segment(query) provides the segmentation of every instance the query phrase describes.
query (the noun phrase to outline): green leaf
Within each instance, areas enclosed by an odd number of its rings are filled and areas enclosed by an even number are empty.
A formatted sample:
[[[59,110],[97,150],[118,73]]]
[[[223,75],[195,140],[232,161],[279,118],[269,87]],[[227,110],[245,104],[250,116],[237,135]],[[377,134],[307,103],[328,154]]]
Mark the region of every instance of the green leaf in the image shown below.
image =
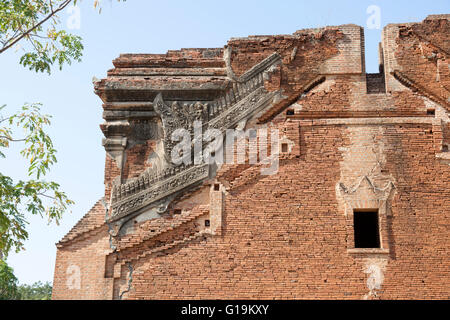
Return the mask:
[[[26,229],[27,221],[25,212],[47,218],[49,223],[53,221],[58,223],[66,209],[73,203],[61,189],[57,182],[43,180],[53,164],[57,162],[56,154],[51,137],[47,134],[46,129],[50,123],[50,116],[40,113],[41,104],[25,104],[19,112],[8,117],[8,126],[0,127],[0,136],[7,137],[0,140],[0,146],[5,147],[9,146],[8,142],[25,144],[19,153],[30,162],[27,171],[30,179],[15,181],[10,177],[0,173],[0,251],[6,256],[13,248],[16,252],[23,249],[23,243],[29,237]],[[25,138],[18,141],[14,140],[14,128],[25,134]]]

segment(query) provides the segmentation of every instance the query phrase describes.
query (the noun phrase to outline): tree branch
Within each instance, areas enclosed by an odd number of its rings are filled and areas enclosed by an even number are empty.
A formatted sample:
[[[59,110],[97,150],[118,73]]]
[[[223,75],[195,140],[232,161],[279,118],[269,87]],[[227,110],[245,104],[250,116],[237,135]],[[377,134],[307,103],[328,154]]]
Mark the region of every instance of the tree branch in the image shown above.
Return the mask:
[[[15,39],[13,38],[12,38],[5,42],[7,43],[11,41],[13,41],[1,49],[0,50],[0,54],[16,44],[18,42],[25,37],[29,36],[31,32],[32,32],[56,14],[65,8],[68,4],[72,2],[74,0],[67,0],[60,4],[60,5],[57,9],[53,10],[53,8],[50,13],[42,20],[41,21],[30,28]]]
[[[22,139],[13,139],[6,136],[2,136],[1,134],[0,139],[4,139],[8,140],[12,142],[19,142],[26,141],[26,138]]]
[[[42,39],[46,39],[44,40],[48,39],[52,39],[50,37],[42,36],[37,34],[33,34],[29,36],[32,37],[37,37]]]
[[[52,196],[50,196],[44,193],[37,193],[37,195],[43,196],[49,198],[53,200],[56,200],[56,198]]]

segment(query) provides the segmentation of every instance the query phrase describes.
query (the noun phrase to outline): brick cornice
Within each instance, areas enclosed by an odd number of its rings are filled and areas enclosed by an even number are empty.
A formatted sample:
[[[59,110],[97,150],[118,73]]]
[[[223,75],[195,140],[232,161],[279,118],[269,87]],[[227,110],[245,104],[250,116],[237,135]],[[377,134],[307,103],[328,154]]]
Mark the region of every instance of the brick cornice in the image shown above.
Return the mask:
[[[325,81],[326,77],[323,75],[319,75],[311,81],[304,85],[301,89],[296,91],[287,98],[282,100],[277,103],[263,114],[263,115],[259,117],[258,122],[260,124],[266,123],[272,119],[286,108],[297,101],[303,94],[305,94],[321,83]]]
[[[449,111],[450,111],[450,103],[449,103],[442,98],[432,93],[424,87],[420,85],[412,79],[407,76],[398,70],[394,70],[391,74],[397,80],[405,86],[409,88],[414,92],[417,92],[444,107]]]

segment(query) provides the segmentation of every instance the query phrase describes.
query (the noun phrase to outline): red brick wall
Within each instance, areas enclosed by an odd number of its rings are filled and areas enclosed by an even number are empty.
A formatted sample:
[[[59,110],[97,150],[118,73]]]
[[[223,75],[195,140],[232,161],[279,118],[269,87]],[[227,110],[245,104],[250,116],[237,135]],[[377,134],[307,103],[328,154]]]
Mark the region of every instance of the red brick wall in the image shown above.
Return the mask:
[[[53,299],[62,299],[66,300],[73,299],[112,299],[112,279],[105,278],[105,257],[111,251],[106,226],[93,231],[83,237],[79,237],[68,245],[58,248],[57,253],[53,285]]]
[[[343,159],[339,147],[345,147],[348,142],[344,128],[333,126],[301,127],[301,157],[283,161],[278,175],[261,177],[244,187],[230,188],[225,196],[225,220],[222,235],[174,248],[161,255],[146,257],[134,263],[133,288],[126,297],[130,299],[223,298],[324,298],[361,299],[368,291],[366,284],[368,275],[364,273],[365,263],[371,256],[354,256],[346,251],[346,220],[336,201],[335,186],[340,177],[339,164]],[[381,299],[408,299],[449,298],[450,289],[444,282],[449,278],[448,217],[444,214],[450,207],[450,192],[447,187],[450,176],[449,166],[438,163],[434,156],[432,136],[423,133],[430,125],[397,125],[385,127],[388,145],[386,150],[387,162],[383,167],[396,181],[397,192],[392,204],[392,217],[388,218],[389,253],[382,288],[378,293]]]
[[[231,50],[231,65],[235,74],[239,76],[256,64],[274,52],[278,52],[282,58],[283,64],[281,70],[281,87],[286,95],[291,94],[313,79],[320,73],[334,74],[347,73],[359,74],[364,71],[363,53],[362,49],[364,41],[361,28],[355,25],[347,25],[336,27],[327,27],[319,31],[307,30],[299,30],[294,35],[274,36],[251,36],[247,38],[238,38],[230,40],[227,45]]]
[[[408,33],[410,29],[443,49],[448,40],[448,20],[444,19],[419,24],[389,25],[383,32],[383,53],[387,84],[387,94],[367,94],[363,47],[364,39],[361,27],[351,25],[296,32],[297,36],[252,37],[230,40],[232,69],[239,76],[275,51],[280,53],[283,62],[265,83],[267,90],[281,90],[282,97],[296,97],[296,92],[320,74],[327,78],[304,95],[294,99],[275,117],[268,109],[247,122],[247,128],[267,125],[278,129],[283,139],[293,146],[287,154],[281,154],[278,174],[262,176],[259,166],[225,164],[219,169],[216,176],[178,198],[160,218],[147,220],[134,218],[123,235],[113,239],[114,253],[110,246],[106,225],[90,230],[81,221],[69,239],[59,244],[55,271],[54,298],[117,299],[122,295],[126,299],[236,298],[357,299],[373,298],[390,299],[450,299],[449,231],[450,191],[450,167],[441,152],[443,142],[450,141],[448,109],[435,103],[432,96],[445,97],[449,74],[443,71],[436,82],[436,65],[418,55],[419,41]],[[382,248],[372,251],[354,250],[352,213],[354,208],[379,210]],[[122,56],[115,64],[130,67],[128,60],[150,61],[154,65],[191,64],[206,55],[203,50],[193,49],[171,52],[167,55]],[[148,141],[127,148],[123,175],[124,179],[136,176],[148,166],[146,162],[155,145]],[[107,155],[105,169],[106,200],[109,200],[111,181],[121,173],[114,161]],[[81,275],[81,287],[79,291],[67,290],[68,267],[79,264]],[[397,81],[390,72],[401,70],[421,88]],[[213,60],[198,62],[209,66],[220,67],[220,49]],[[256,125],[258,117],[266,112],[270,113],[269,123]],[[294,115],[286,115],[286,108],[294,109]],[[445,53],[440,50],[441,60],[448,61]],[[436,109],[435,115],[427,114],[427,109]],[[219,184],[219,192],[210,186]],[[209,227],[205,225],[205,220],[212,220]]]

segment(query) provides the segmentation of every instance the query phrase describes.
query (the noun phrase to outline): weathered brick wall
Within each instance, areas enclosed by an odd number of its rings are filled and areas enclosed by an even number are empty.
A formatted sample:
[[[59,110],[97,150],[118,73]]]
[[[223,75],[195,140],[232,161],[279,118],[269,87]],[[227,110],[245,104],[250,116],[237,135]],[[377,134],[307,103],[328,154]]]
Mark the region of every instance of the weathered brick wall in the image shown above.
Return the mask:
[[[251,36],[247,38],[233,38],[228,42],[227,47],[231,52],[231,67],[236,76],[239,76],[256,64],[274,52],[278,52],[281,56],[283,63],[281,69],[281,85],[286,95],[291,94],[313,79],[319,74],[326,74],[359,73],[363,72],[362,49],[364,40],[361,36],[361,28],[355,25],[347,25],[336,27],[329,27],[315,30],[309,29],[298,31],[292,35],[272,36]]]
[[[450,110],[447,104],[449,73],[441,64],[448,60],[448,15],[430,17],[422,23],[387,26],[383,31],[381,63],[385,72],[386,89],[368,95],[364,61],[364,36],[360,27],[352,25],[298,31],[294,35],[276,36],[259,36],[231,39],[224,49],[185,49],[161,55],[123,55],[114,61],[115,69],[108,72],[108,79],[95,84],[107,112],[115,110],[153,112],[149,104],[160,90],[169,101],[178,99],[189,103],[201,91],[201,99],[206,101],[232,85],[229,77],[238,77],[276,51],[281,55],[281,64],[274,67],[264,84],[268,91],[280,91],[279,99],[246,122],[245,128],[278,128],[281,141],[289,146],[280,156],[279,171],[273,175],[261,175],[261,165],[223,164],[213,177],[175,199],[160,217],[148,211],[130,219],[119,235],[110,239],[104,219],[106,209],[97,204],[58,245],[53,297],[57,299],[81,298],[90,299],[238,298],[357,299],[373,298],[390,299],[444,299],[450,297],[449,229],[450,191],[450,154],[444,145],[450,142]],[[105,167],[105,201],[110,201],[111,183],[120,176],[124,182],[151,167],[162,134],[138,129],[132,118],[130,127],[124,128],[106,124],[101,126],[106,136],[126,132],[127,146],[124,150],[123,167],[119,168],[117,154],[107,155]],[[353,213],[357,209],[379,209],[381,248],[366,250],[354,248]],[[79,291],[67,290],[67,281],[74,279],[66,272],[71,265],[80,266],[81,286]],[[429,46],[439,47],[437,61],[425,57],[417,51]],[[131,96],[137,99],[134,103],[125,102]]]
[[[105,227],[99,232],[91,232],[87,238],[78,240],[71,244],[62,248],[58,249],[57,254],[54,278],[53,294],[52,298],[68,300],[73,299],[112,299],[112,279],[105,278],[105,257],[110,252],[109,237]]]
[[[432,93],[445,99],[450,98],[450,88],[449,83],[450,73],[448,55],[450,52],[450,41],[439,35],[446,34],[450,34],[450,20],[446,19],[431,20],[431,19],[419,24],[414,24],[407,26],[399,26],[399,35],[396,41],[397,45],[395,55],[402,72],[404,74]]]
[[[104,222],[105,211],[102,202],[98,201],[94,206],[57,245],[58,246],[54,276],[52,298],[55,299],[112,299],[112,280],[105,278],[105,257],[111,250],[109,243],[109,237],[107,233],[107,228]]]
[[[365,272],[370,265],[377,264],[382,267],[382,287],[377,293],[380,299],[411,299],[446,298],[450,296],[449,280],[448,218],[445,213],[450,206],[450,193],[448,186],[450,171],[447,164],[442,164],[435,158],[435,154],[431,122],[423,123],[416,119],[402,123],[393,118],[385,118],[381,124],[360,124],[353,126],[307,121],[300,121],[300,134],[294,142],[301,150],[300,157],[282,161],[279,173],[273,176],[250,176],[248,181],[241,181],[245,173],[239,172],[222,182],[231,186],[225,192],[225,219],[221,237],[202,238],[135,261],[133,265],[133,289],[125,296],[130,299],[197,298],[323,298],[361,299],[368,294],[367,281],[370,274]],[[360,176],[371,172],[375,167],[375,179],[392,178],[395,184],[395,195],[392,201],[392,216],[387,217],[388,254],[354,254],[347,251],[347,220],[336,199],[336,183],[342,176],[351,184],[355,184]],[[233,180],[240,180],[236,187]]]
[[[120,170],[118,167],[117,162],[108,155],[106,155],[105,158],[105,173],[104,177],[105,193],[105,198],[108,199],[110,198],[111,194],[112,187],[112,183],[116,178],[120,177]]]
[[[272,298],[360,298],[367,293],[365,268],[367,261],[378,257],[354,256],[346,252],[346,239],[345,219],[335,200],[335,181],[339,179],[339,162],[343,161],[339,148],[345,146],[344,129],[329,126],[319,127],[307,127],[302,130],[304,154],[298,159],[285,161],[276,177],[261,177],[249,186],[227,189],[225,205],[226,221],[221,238],[211,238],[172,249],[160,255],[143,258],[134,265],[132,291],[126,298]],[[380,297],[384,299],[395,298],[411,299],[449,297],[450,291],[444,280],[448,278],[448,220],[441,208],[448,208],[450,195],[446,187],[450,175],[449,170],[434,159],[431,136],[422,134],[428,126],[387,126],[385,134],[391,145],[387,148],[388,160],[383,168],[397,180],[397,195],[392,204],[394,215],[389,220],[389,240],[390,252],[384,259],[388,260]],[[430,164],[430,169],[419,169],[424,161]]]
[[[405,77],[415,85],[415,89],[424,90],[423,94],[429,94],[441,100],[439,101],[449,108],[450,88],[449,80],[450,78],[450,73],[448,57],[450,50],[450,43],[447,35],[450,34],[450,24],[449,15],[440,15],[436,16],[430,16],[421,23],[396,24],[388,25],[383,31],[383,51],[385,59],[385,73],[388,91],[403,90],[401,84],[394,79],[393,72],[399,72],[401,76]]]

